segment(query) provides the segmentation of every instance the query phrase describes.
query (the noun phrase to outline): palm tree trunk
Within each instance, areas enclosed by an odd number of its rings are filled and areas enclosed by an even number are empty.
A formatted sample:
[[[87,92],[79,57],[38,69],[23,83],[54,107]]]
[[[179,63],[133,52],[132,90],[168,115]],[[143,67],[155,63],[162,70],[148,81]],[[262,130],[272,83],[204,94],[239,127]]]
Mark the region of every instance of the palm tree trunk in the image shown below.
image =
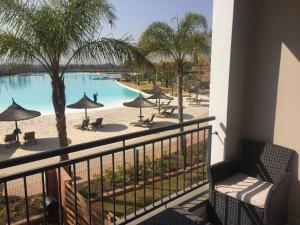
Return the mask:
[[[177,62],[177,71],[178,89],[178,117],[179,123],[182,123],[183,121],[183,66],[182,62]],[[185,136],[181,135],[180,140],[180,146],[183,157],[183,161],[184,165],[183,164],[184,170],[186,167],[186,148],[185,144],[186,144]],[[182,132],[185,130],[182,128],[180,128],[180,132]]]
[[[52,99],[56,117],[56,126],[57,128],[60,147],[65,147],[68,145],[67,134],[66,126],[65,107],[66,106],[65,89],[64,80],[60,78],[58,74],[53,76],[52,81]],[[61,155],[61,157],[60,157],[62,161],[68,159],[68,155],[67,154],[65,155]]]
[[[177,71],[178,89],[178,119],[181,124],[183,121],[183,66],[182,62],[177,62]]]
[[[59,71],[58,68],[56,73],[52,73],[52,99],[55,113],[56,117],[56,126],[57,128],[60,147],[65,147],[68,145],[66,125],[65,108],[66,102],[65,93],[65,89],[64,80],[59,77]],[[57,199],[58,199],[58,183],[61,182],[58,178],[57,176],[57,172],[54,168],[53,170],[49,170],[46,174],[48,182],[47,182],[49,194]],[[62,154],[64,155],[60,155],[60,160],[62,161],[67,160],[69,159],[68,154]],[[71,170],[70,166],[65,166],[64,168],[67,172],[67,173],[71,174]]]

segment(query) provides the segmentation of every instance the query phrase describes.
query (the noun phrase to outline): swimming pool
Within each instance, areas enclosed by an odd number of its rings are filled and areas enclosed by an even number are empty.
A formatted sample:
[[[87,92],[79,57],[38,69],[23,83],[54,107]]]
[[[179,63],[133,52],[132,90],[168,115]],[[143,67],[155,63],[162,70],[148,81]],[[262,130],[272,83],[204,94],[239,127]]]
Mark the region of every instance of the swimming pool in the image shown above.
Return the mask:
[[[120,77],[120,74],[106,73],[89,73],[78,72],[74,73],[65,73],[66,99],[68,105],[78,100],[82,97],[84,92],[92,99],[93,94],[97,92],[99,93],[98,98],[98,102],[104,104],[104,108],[113,108],[121,106],[123,102],[130,100],[138,96],[138,92],[120,85],[116,81],[107,79],[101,79],[106,77],[115,78]],[[26,108],[40,111],[44,114],[53,113],[53,108],[51,96],[52,90],[50,77],[46,74],[33,74],[27,75],[6,76],[0,77],[0,112],[11,104],[12,97],[21,105]],[[67,112],[76,112],[79,110],[66,109]]]

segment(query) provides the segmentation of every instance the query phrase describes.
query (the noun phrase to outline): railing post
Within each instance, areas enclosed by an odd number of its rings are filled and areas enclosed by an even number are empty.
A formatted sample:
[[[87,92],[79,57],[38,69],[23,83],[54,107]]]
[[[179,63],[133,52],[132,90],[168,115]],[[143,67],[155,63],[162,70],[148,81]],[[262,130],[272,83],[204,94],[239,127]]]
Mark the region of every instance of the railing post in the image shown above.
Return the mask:
[[[136,184],[140,183],[139,182],[138,179],[139,181],[139,149],[136,149],[136,153],[135,151],[136,157],[135,156],[136,161],[135,166],[136,164],[136,171],[135,169],[136,175]]]
[[[186,168],[186,148],[185,148],[186,146],[186,142],[185,138],[183,134],[183,128],[181,128],[180,131],[180,142],[181,152],[183,156],[183,166],[185,170]]]
[[[208,164],[207,166],[208,170],[211,164],[211,150],[212,134],[212,129],[211,125],[208,129],[208,136],[207,151],[208,159],[206,160],[208,160],[207,164]]]

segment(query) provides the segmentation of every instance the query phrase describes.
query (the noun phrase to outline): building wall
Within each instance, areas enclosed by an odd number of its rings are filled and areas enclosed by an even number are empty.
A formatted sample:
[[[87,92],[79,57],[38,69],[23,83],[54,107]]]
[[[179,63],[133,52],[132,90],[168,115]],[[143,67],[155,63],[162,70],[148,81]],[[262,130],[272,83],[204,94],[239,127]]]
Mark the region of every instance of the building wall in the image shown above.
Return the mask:
[[[216,117],[215,121],[211,123],[213,126],[213,130],[218,134],[213,136],[212,141],[213,146],[212,157],[212,164],[226,159],[231,159],[237,157],[238,151],[239,141],[242,137],[240,132],[243,121],[244,88],[248,50],[245,46],[248,42],[250,17],[252,6],[252,0],[236,1],[232,0],[228,1],[218,0],[214,0],[214,7],[213,15],[212,44],[211,81],[210,90],[211,90],[209,114]]]
[[[212,142],[212,162],[238,157],[239,153],[239,143],[242,138],[248,138],[268,141],[294,149],[300,155],[300,137],[298,132],[300,125],[300,15],[300,0],[258,0],[230,1],[229,6],[227,1],[214,0],[212,64],[211,83],[211,100],[210,115],[215,115],[218,119],[212,124],[220,136],[214,135]],[[293,163],[294,175],[290,191],[289,220],[290,224],[300,225],[300,176],[299,161],[296,157]],[[232,22],[230,31],[230,20]]]
[[[249,40],[249,34],[250,16],[252,12],[252,0],[245,0],[241,1],[235,1],[234,7],[232,36],[230,65],[229,78],[228,98],[227,113],[226,139],[225,146],[225,150],[224,159],[231,159],[235,158],[239,155],[239,151],[240,139],[242,138],[242,134],[240,131],[243,127],[244,114],[243,111],[245,103],[244,98],[245,98],[244,94],[245,86],[246,86],[245,81],[247,75],[247,71],[246,67],[247,63],[248,49],[246,47]]]
[[[218,132],[218,136],[216,135],[212,136],[213,149],[211,158],[213,163],[214,163],[224,160],[224,144],[226,135],[228,95],[230,62],[230,54],[232,35],[232,28],[233,14],[234,0],[214,0],[213,5],[214,10],[213,11],[212,54],[211,70],[210,97],[210,106],[209,110],[210,114],[216,116],[216,120],[211,123],[213,126],[214,131]]]
[[[300,115],[300,90],[299,86],[300,82],[300,62],[285,44],[282,44],[281,55],[279,75],[277,95],[277,101],[275,119],[275,126],[273,140],[276,143],[293,149],[297,151],[298,155],[300,154],[300,141],[299,137]],[[295,221],[290,224],[300,224],[300,170],[298,156],[294,159],[293,166],[293,171],[295,171],[292,182],[290,193],[290,222]]]
[[[248,57],[246,85],[245,93],[244,122],[241,132],[245,138],[251,138],[269,141],[296,150],[299,155],[300,151],[300,137],[298,132],[300,125],[300,17],[300,1],[296,0],[256,0],[251,18],[252,23],[250,29],[248,47]],[[294,176],[291,187],[290,194],[290,204],[289,208],[291,224],[300,224],[300,170],[297,156],[293,163]]]

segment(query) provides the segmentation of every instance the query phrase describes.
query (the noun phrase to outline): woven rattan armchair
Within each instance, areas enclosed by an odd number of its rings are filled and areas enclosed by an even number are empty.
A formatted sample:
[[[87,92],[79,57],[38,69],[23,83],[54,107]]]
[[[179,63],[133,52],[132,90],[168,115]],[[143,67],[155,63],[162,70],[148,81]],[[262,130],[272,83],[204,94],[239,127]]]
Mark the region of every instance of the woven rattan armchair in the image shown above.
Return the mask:
[[[294,151],[280,146],[263,142],[253,141],[242,141],[242,156],[240,160],[234,161],[225,161],[211,166],[209,170],[210,192],[210,209],[208,213],[209,218],[214,224],[235,225],[284,225],[287,217],[288,190],[291,176],[290,168],[290,164]]]

